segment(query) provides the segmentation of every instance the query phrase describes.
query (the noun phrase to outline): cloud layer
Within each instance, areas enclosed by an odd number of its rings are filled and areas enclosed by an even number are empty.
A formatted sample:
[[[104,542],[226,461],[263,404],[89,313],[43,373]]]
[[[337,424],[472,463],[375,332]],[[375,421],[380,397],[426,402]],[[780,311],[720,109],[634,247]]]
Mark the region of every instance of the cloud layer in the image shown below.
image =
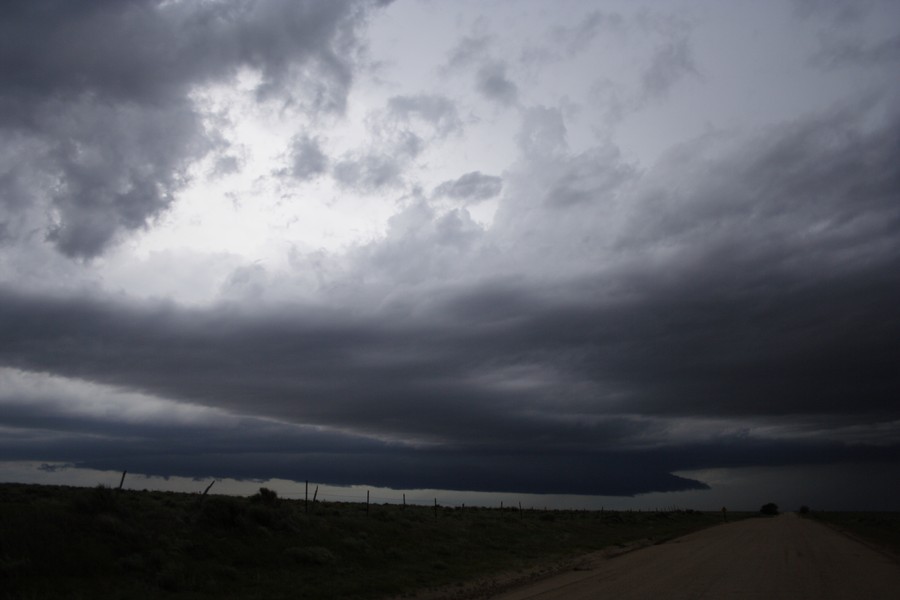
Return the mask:
[[[895,62],[890,36],[862,35],[852,43],[817,34],[795,62],[830,83],[834,71],[864,69],[875,84],[821,107],[783,108],[748,128],[699,126],[656,153],[641,126],[645,117],[675,129],[697,112],[676,107],[710,101],[702,87],[719,76],[691,17],[587,10],[561,24],[525,23],[541,34],[516,46],[486,19],[461,28],[425,68],[431,86],[403,87],[370,53],[366,29],[377,15],[411,8],[350,2],[97,2],[74,9],[52,3],[9,3],[3,7],[0,65],[0,325],[0,449],[11,460],[57,461],[165,475],[293,478],[384,487],[622,495],[706,488],[706,484],[675,473],[703,469],[900,460],[900,380],[893,362],[900,353],[900,237],[900,118],[897,83],[881,75]],[[194,258],[177,248],[156,256],[160,279],[185,268],[181,288],[215,287],[212,301],[196,303],[109,285],[115,259],[137,268],[128,244],[186,203],[184,191],[208,162],[211,199],[231,177],[245,187],[221,196],[276,212],[286,206],[345,206],[347,222],[376,207],[386,215],[379,229],[335,250],[291,245],[273,262],[252,256]],[[214,85],[249,88],[254,110],[276,113],[286,130],[254,134],[282,144],[259,174],[245,175],[261,146],[232,147],[235,109],[214,110],[229,97]],[[624,74],[597,58],[597,74],[580,66],[569,81],[561,68],[612,46],[638,66]],[[824,28],[822,14],[796,2],[794,27]]]
[[[89,258],[102,254],[119,233],[141,229],[171,205],[178,190],[184,185],[189,165],[209,151],[216,140],[191,101],[191,93],[203,85],[234,78],[244,68],[259,74],[258,98],[286,97],[316,110],[343,111],[352,77],[351,59],[356,44],[354,30],[365,16],[361,6],[350,2],[215,2],[209,3],[115,2],[99,0],[68,8],[53,2],[9,2],[2,9],[3,52],[0,61],[0,125],[15,156],[6,167],[3,188],[6,231],[39,228],[64,255]]]

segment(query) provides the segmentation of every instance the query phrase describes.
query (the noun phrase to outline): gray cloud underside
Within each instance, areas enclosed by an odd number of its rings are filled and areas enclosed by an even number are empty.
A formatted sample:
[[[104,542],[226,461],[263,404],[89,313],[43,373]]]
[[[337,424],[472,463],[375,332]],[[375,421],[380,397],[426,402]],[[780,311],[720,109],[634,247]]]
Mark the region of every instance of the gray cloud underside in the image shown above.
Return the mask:
[[[595,242],[616,253],[598,257],[595,271],[543,277],[460,274],[422,259],[440,252],[448,230],[424,203],[397,217],[386,239],[359,250],[356,269],[324,291],[323,305],[292,305],[260,315],[236,306],[189,310],[172,305],[135,306],[112,300],[24,296],[6,288],[0,294],[0,365],[94,381],[174,399],[275,418],[285,422],[323,426],[392,442],[363,442],[365,450],[310,455],[300,441],[260,451],[267,459],[235,458],[232,475],[296,475],[335,483],[352,481],[399,487],[439,487],[622,494],[688,488],[699,484],[669,476],[676,469],[865,459],[896,460],[900,443],[890,431],[876,444],[847,444],[829,434],[836,426],[880,429],[898,421],[900,321],[895,315],[900,299],[899,203],[900,119],[893,115],[882,127],[866,131],[847,112],[836,112],[782,127],[709,166],[693,146],[674,153],[664,171],[690,172],[690,182],[666,176],[671,188],[649,182],[632,202],[641,209],[619,224],[617,239],[592,240],[582,234],[597,227],[597,207],[608,201],[610,158],[588,169],[590,153],[545,162],[574,187],[599,190],[594,201],[549,203],[543,189],[521,220],[497,225],[497,234],[465,227],[456,214],[456,250],[481,265],[497,259],[477,248],[504,243],[501,233],[526,228],[529,246],[516,248],[518,259],[536,263],[546,254],[573,252]],[[666,419],[752,418],[765,423],[789,423],[801,417],[810,436],[768,439],[731,432],[693,442],[668,437]],[[76,456],[91,466],[114,466],[86,441],[63,438],[58,445],[8,451],[54,461]],[[198,441],[181,468],[162,456],[155,468],[207,473],[224,456]],[[154,460],[128,441],[120,444],[151,471]],[[581,229],[534,228],[568,215]],[[416,285],[430,268],[445,274],[446,282]],[[378,277],[390,277],[391,300],[380,296]],[[35,414],[6,424],[22,427]]]
[[[642,94],[644,99],[658,98],[664,96],[680,79],[692,74],[696,75],[697,71],[688,41],[684,38],[679,38],[670,41],[658,48],[655,52],[651,63],[643,75],[642,80]]]
[[[419,152],[419,144],[417,138],[410,138],[410,152],[394,155],[374,152],[347,156],[336,162],[332,170],[332,175],[337,183],[346,188],[371,191],[390,186],[395,186],[401,182],[404,164],[408,161],[409,156],[413,156]]]
[[[557,27],[553,29],[552,36],[556,41],[564,45],[568,54],[573,55],[585,50],[596,36],[605,32],[619,32],[624,28],[625,20],[620,14],[595,10],[586,15],[577,25],[570,27]]]
[[[193,424],[110,422],[101,418],[57,417],[35,402],[29,406],[5,407],[1,420],[0,450],[7,460],[35,460],[66,463],[104,470],[128,470],[149,475],[251,479],[284,478],[342,485],[362,484],[403,489],[442,489],[508,492],[619,495],[707,488],[703,483],[670,474],[672,470],[761,465],[828,464],[837,461],[887,461],[900,459],[899,446],[849,446],[827,441],[754,440],[740,435],[723,436],[711,441],[633,449],[573,447],[549,448],[539,443],[498,448],[490,443],[435,447],[391,443],[355,435],[247,417],[232,420],[225,426]]]
[[[504,63],[495,61],[482,66],[478,71],[476,77],[476,89],[488,99],[504,105],[514,105],[518,99],[518,87],[507,75],[507,68]]]
[[[434,189],[434,196],[444,196],[474,204],[498,196],[502,188],[502,178],[483,174],[479,171],[474,171],[463,175],[456,179],[443,182]]]
[[[444,96],[423,94],[411,96],[396,96],[389,99],[388,104],[388,110],[391,118],[395,121],[408,125],[413,119],[418,118],[428,123],[433,129],[435,137],[443,137],[451,133],[459,131],[463,126],[454,102]]]
[[[897,461],[900,382],[894,357],[900,356],[900,169],[900,116],[858,106],[786,124],[728,151],[705,139],[674,150],[657,168],[642,173],[609,147],[569,154],[564,117],[557,109],[524,109],[520,163],[505,173],[495,222],[485,230],[460,208],[441,215],[421,197],[391,219],[386,237],[348,252],[346,270],[324,273],[316,302],[275,306],[222,305],[201,309],[92,296],[39,297],[0,285],[0,365],[75,378],[270,419],[245,417],[237,430],[208,425],[130,424],[94,417],[72,418],[12,403],[0,415],[2,456],[177,475],[275,476],[402,487],[620,494],[699,487],[670,473],[680,469],[873,459]],[[101,2],[43,13],[42,3],[6,3],[0,25],[0,126],[9,141],[0,172],[0,245],[39,232],[71,256],[95,256],[122,231],[138,228],[167,207],[184,178],[184,168],[212,145],[187,95],[192,85],[228,77],[241,65],[261,71],[260,98],[289,94],[286,81],[318,82],[301,101],[318,110],[342,110],[352,71],[348,57],[362,12],[351,3],[248,3],[227,11],[224,4]],[[315,139],[298,137],[289,155],[294,176],[304,179],[328,170],[344,186],[372,189],[399,184],[403,167],[427,142],[412,123],[435,138],[457,132],[460,124],[453,103],[433,96],[397,96],[385,108],[384,148],[327,159]],[[689,442],[668,430],[668,421],[733,418],[776,424],[803,421],[805,437],[770,439],[730,432]],[[662,94],[693,69],[692,56],[675,36],[643,79],[647,94]],[[518,91],[501,64],[478,62],[481,93],[501,103],[516,103]],[[445,183],[442,194],[470,199],[494,190],[491,177],[475,172]],[[834,434],[838,425],[888,431],[879,444],[847,444]],[[843,55],[842,62],[893,61],[888,42]],[[471,52],[491,42],[473,37],[450,58],[454,66],[476,62]],[[266,277],[263,266],[234,272],[234,286]],[[601,25],[588,23],[571,34],[574,52]]]
[[[441,68],[445,72],[452,72],[466,67],[483,59],[488,53],[493,42],[492,37],[482,34],[478,34],[470,36],[464,36],[448,54],[448,58],[446,64]]]
[[[818,32],[819,50],[811,56],[810,62],[815,66],[832,69],[859,66],[868,67],[896,65],[900,60],[900,37],[894,33],[886,35],[882,32],[873,34],[871,29],[867,35],[861,35],[859,26],[870,20],[875,8],[880,9],[878,20],[885,22],[895,22],[900,16],[896,3],[878,0],[861,2],[842,0],[793,0],[794,15],[817,26]]]
[[[311,111],[343,111],[352,77],[356,26],[365,19],[364,4],[349,1],[321,2],[166,3],[99,0],[72,5],[56,2],[4,2],[0,15],[0,131],[15,151],[0,164],[1,223],[5,232],[40,230],[64,255],[94,258],[113,242],[120,233],[141,228],[172,204],[174,194],[185,182],[187,166],[210,151],[213,143],[188,95],[197,86],[233,77],[241,67],[257,70],[262,78],[256,92],[260,100],[276,96],[305,106]]]
[[[834,37],[827,37],[822,40],[820,50],[813,56],[811,61],[814,65],[832,68],[855,66],[872,66],[883,65],[887,66],[900,64],[900,34],[878,42],[868,43],[859,40]]]
[[[410,162],[422,153],[428,144],[461,131],[463,126],[455,103],[446,97],[438,95],[419,94],[415,95],[395,96],[389,99],[384,110],[372,111],[369,115],[369,133],[371,137],[368,148],[345,153],[333,166],[331,175],[338,184],[345,188],[368,192],[400,185],[404,181],[403,174]]]
[[[322,150],[317,139],[304,135],[294,137],[290,150],[291,167],[290,172],[292,176],[299,180],[308,180],[324,173],[328,167],[328,158]]]

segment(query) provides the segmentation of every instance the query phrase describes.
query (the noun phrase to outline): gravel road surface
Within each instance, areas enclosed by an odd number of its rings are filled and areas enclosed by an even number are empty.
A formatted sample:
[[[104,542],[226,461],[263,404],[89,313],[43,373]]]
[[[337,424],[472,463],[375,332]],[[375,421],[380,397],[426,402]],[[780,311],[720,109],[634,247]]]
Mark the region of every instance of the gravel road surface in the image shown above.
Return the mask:
[[[830,600],[835,599],[900,600],[900,565],[887,556],[816,522],[786,513],[780,517],[751,519],[709,528],[661,545],[653,546],[611,559],[598,558],[586,564],[584,570],[571,571],[495,596],[495,600],[508,600],[697,599],[751,599]]]

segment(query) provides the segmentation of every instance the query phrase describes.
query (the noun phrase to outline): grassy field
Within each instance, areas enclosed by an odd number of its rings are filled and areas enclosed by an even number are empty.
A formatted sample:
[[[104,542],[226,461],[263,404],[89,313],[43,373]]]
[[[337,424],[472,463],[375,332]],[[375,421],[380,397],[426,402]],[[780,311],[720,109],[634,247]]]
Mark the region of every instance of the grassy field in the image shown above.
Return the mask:
[[[240,598],[380,598],[448,584],[496,572],[513,570],[639,540],[652,544],[720,522],[720,514],[689,512],[537,511],[493,508],[435,508],[422,506],[372,505],[353,503],[315,503],[307,514],[302,500],[286,500],[264,493],[248,498],[109,489],[0,484],[0,596],[8,598]]]
[[[850,533],[871,543],[893,554],[900,558],[900,513],[896,512],[832,512],[816,511],[810,512],[807,516]]]

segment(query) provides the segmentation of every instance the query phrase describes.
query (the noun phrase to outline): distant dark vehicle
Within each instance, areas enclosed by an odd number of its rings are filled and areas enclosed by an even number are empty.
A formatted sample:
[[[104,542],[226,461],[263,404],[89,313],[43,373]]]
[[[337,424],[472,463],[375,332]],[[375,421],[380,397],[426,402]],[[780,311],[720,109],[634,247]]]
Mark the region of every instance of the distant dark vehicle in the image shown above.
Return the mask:
[[[809,513],[810,511],[809,507],[805,505],[804,505],[800,507],[799,512],[801,515],[805,515]]]
[[[773,503],[768,503],[763,505],[760,510],[761,514],[768,515],[778,515],[779,513],[777,504]]]

